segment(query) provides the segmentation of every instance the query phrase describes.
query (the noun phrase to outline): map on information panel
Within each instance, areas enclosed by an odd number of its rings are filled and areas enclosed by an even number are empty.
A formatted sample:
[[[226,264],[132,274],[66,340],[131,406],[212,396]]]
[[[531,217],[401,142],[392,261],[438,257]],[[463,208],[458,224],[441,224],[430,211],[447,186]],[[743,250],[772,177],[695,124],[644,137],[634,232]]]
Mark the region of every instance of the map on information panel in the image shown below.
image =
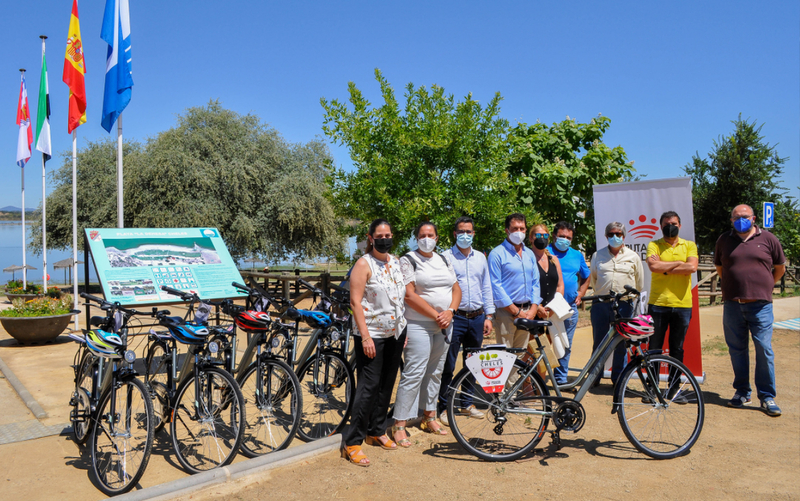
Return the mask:
[[[214,299],[244,296],[230,284],[243,281],[241,276],[217,228],[121,229],[85,229],[96,271],[107,300],[127,304],[137,304],[181,301],[178,297],[162,291],[160,286],[165,285],[181,291],[196,293],[203,299]]]

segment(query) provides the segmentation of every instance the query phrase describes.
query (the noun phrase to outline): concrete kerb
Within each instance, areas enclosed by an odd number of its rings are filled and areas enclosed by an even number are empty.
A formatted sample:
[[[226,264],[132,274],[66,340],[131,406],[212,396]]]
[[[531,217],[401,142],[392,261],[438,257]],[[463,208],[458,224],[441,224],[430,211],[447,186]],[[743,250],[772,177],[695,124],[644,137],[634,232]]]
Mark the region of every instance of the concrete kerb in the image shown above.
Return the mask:
[[[48,416],[40,405],[6,364],[5,364],[0,357],[0,370],[18,395],[37,419],[42,419]]]
[[[220,484],[259,474],[272,469],[289,465],[341,448],[341,434],[333,436],[252,459],[221,468],[197,474],[191,476],[144,489],[113,497],[114,501],[163,501],[188,494]]]

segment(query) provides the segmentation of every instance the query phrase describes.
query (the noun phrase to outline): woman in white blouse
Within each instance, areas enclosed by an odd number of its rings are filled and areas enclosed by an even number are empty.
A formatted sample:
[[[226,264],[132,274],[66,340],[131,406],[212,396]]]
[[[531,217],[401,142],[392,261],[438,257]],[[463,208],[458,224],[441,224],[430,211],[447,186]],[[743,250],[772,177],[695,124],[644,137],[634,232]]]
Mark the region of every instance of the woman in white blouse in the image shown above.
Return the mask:
[[[404,350],[404,366],[398,388],[393,414],[395,421],[392,432],[397,444],[403,447],[409,447],[411,443],[405,430],[406,422],[417,417],[418,406],[424,410],[424,420],[421,426],[424,431],[442,435],[448,434],[436,420],[436,403],[439,392],[443,367],[447,352],[446,332],[450,330],[453,316],[461,300],[461,291],[452,265],[442,256],[434,251],[438,240],[438,231],[432,222],[424,222],[417,227],[415,233],[418,249],[403,256],[400,260],[406,291],[407,344]]]

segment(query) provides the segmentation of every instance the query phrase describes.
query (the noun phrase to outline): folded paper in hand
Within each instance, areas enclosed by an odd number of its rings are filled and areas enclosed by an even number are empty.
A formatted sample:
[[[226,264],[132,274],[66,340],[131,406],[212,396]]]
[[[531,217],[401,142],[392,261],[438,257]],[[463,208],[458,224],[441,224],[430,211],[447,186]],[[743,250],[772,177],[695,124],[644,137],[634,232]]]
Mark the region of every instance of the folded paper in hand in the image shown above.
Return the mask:
[[[546,305],[554,314],[549,319],[553,325],[549,329],[555,354],[559,359],[563,357],[570,346],[564,322],[564,319],[569,318],[573,313],[571,307],[565,300],[561,294],[557,292],[551,302]]]

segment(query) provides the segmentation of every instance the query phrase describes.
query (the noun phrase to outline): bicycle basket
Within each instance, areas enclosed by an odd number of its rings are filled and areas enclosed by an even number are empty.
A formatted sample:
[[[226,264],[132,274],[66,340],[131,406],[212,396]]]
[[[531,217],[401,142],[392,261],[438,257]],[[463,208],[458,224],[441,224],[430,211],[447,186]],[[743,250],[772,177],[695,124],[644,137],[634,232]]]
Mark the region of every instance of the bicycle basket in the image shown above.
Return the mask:
[[[654,334],[654,323],[652,317],[649,315],[640,315],[634,318],[622,319],[615,323],[615,328],[618,333],[624,337],[633,341],[643,340]]]

